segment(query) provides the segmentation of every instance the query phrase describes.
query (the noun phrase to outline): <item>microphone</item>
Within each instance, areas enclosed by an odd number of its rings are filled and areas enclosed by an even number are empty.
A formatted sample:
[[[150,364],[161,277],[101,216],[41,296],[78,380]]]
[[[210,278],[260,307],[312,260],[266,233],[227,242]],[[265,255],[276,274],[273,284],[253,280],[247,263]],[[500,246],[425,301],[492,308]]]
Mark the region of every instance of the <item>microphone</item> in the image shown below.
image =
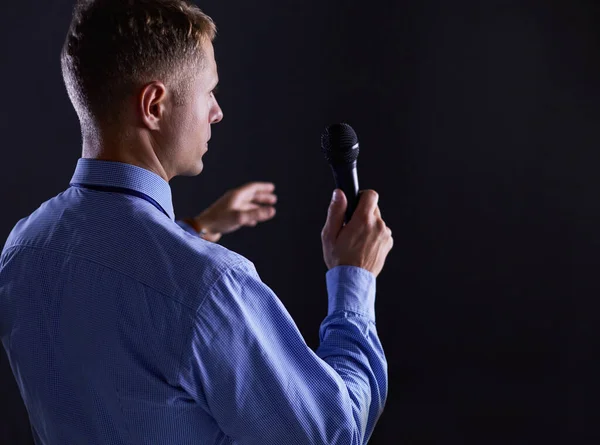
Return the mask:
[[[356,208],[359,199],[358,192],[359,189],[357,171],[357,159],[359,152],[359,145],[357,135],[351,126],[346,123],[340,123],[331,125],[325,129],[321,137],[321,147],[326,159],[332,170],[336,186],[343,191],[347,199],[348,204],[345,216],[345,224],[350,220]]]

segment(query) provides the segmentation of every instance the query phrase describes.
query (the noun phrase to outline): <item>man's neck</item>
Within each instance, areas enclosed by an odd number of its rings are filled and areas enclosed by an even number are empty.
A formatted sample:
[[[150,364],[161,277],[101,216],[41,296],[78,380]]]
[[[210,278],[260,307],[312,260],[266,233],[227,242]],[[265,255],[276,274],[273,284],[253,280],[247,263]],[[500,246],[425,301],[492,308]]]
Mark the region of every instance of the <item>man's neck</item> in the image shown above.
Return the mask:
[[[82,155],[83,158],[111,161],[125,163],[137,166],[153,172],[161,177],[168,183],[170,179],[153,149],[148,149],[139,144],[131,143],[130,144],[122,140],[113,144],[107,143],[93,143],[84,140]]]

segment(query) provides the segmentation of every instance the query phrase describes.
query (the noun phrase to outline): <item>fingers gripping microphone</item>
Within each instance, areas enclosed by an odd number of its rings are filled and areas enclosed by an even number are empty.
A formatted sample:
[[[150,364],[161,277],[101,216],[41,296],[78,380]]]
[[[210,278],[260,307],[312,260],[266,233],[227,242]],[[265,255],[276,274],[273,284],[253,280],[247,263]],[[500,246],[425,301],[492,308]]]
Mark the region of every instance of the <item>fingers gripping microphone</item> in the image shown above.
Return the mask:
[[[321,139],[321,147],[326,159],[330,165],[332,170],[336,186],[342,190],[346,196],[348,203],[345,218],[346,224],[351,218],[359,199],[358,193],[359,189],[357,171],[357,159],[359,152],[359,145],[357,135],[350,125],[343,123],[330,125],[323,133]]]

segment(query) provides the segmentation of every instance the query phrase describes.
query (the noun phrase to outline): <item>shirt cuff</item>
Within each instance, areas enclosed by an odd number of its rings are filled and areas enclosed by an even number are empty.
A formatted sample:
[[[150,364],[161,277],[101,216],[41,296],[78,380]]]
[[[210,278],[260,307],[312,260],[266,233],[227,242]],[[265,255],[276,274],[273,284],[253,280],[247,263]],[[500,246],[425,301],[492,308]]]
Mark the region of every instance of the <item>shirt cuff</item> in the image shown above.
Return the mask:
[[[357,313],[365,316],[375,322],[375,305],[376,277],[370,272],[365,269],[354,266],[337,266],[326,272],[326,278],[328,297],[328,316],[337,311],[347,311]]]
[[[176,220],[175,222],[182,228],[189,233],[197,236],[198,234],[190,225],[181,220]]]

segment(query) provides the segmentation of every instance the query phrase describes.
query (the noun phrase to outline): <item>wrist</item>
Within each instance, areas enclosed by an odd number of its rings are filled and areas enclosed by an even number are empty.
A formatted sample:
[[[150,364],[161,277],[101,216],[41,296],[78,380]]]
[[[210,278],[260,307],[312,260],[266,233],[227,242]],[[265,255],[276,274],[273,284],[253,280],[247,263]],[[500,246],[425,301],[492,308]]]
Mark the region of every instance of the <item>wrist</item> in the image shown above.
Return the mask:
[[[373,321],[375,320],[375,305],[376,279],[373,273],[357,266],[351,266],[339,265],[329,270],[326,274],[326,278],[328,297],[328,315],[332,315],[335,312],[344,311],[365,315]]]
[[[197,234],[202,238],[213,242],[217,242],[220,238],[221,234],[212,230],[210,225],[200,216],[192,217],[184,218],[183,221],[192,227]]]
[[[208,233],[208,231],[203,224],[196,219],[197,218],[189,217],[188,217],[183,219],[184,222],[191,226],[198,235],[202,237]]]

